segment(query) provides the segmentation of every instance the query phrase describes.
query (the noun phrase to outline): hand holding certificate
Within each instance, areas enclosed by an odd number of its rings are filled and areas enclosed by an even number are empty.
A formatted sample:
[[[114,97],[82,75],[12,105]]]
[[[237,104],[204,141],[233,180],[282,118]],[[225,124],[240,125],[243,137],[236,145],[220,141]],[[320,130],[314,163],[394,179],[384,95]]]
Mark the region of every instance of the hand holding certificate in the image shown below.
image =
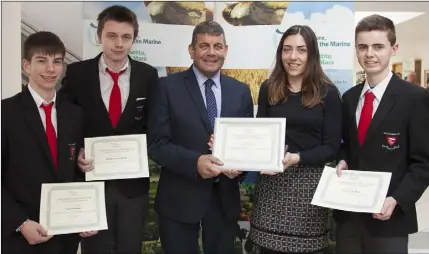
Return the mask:
[[[86,173],[86,180],[88,181],[101,180],[138,178],[149,177],[149,169],[147,155],[147,150],[146,135],[141,134],[139,135],[109,136],[107,137],[87,138],[85,140],[85,156],[93,159],[93,163],[94,169]]]
[[[323,207],[353,212],[372,213],[379,213],[382,209],[390,183],[391,173],[381,172],[362,171],[348,170],[342,171],[342,176],[338,177],[335,168],[325,166],[324,170],[313,198],[311,204]]]
[[[247,171],[270,171],[283,172],[283,164],[282,162],[284,154],[285,144],[286,118],[217,118],[215,126],[215,137],[213,147],[213,155],[225,164],[219,168],[226,170],[229,169],[244,169]]]
[[[47,231],[48,235],[54,235],[94,231],[107,229],[107,223],[105,206],[104,187],[104,182],[96,182],[92,183],[71,183],[49,184],[43,184],[42,187],[40,211],[40,223]]]
[[[228,177],[228,178],[233,179],[242,174],[242,171],[240,170],[233,169],[231,170],[222,170],[222,173]],[[214,137],[213,133],[210,137],[208,144],[210,152],[211,151],[212,151],[214,141]],[[222,164],[224,163],[220,163],[220,166],[224,165]]]

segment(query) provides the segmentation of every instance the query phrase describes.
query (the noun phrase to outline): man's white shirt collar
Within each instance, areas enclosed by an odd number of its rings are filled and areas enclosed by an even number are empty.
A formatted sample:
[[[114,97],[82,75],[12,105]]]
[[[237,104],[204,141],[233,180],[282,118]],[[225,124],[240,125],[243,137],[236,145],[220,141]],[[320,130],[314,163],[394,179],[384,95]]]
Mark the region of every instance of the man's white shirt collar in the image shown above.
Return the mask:
[[[381,101],[381,99],[393,75],[393,74],[390,70],[388,74],[379,84],[377,84],[372,90],[366,78],[365,83],[360,96],[360,99],[362,99],[367,91],[370,90],[373,92],[378,101]]]
[[[108,67],[105,62],[104,58],[104,54],[102,54],[99,61],[99,71],[103,73],[104,76],[106,73],[106,69],[108,69]],[[128,73],[130,68],[129,67],[129,60],[127,56],[127,60],[125,64],[118,72],[120,72],[124,70]]]
[[[34,100],[35,101],[37,106],[40,107],[44,104],[45,105],[47,105],[51,103],[52,102],[54,102],[54,108],[56,105],[55,106],[56,96],[56,91],[53,98],[50,102],[46,102],[31,86],[32,85],[28,84],[28,88]]]

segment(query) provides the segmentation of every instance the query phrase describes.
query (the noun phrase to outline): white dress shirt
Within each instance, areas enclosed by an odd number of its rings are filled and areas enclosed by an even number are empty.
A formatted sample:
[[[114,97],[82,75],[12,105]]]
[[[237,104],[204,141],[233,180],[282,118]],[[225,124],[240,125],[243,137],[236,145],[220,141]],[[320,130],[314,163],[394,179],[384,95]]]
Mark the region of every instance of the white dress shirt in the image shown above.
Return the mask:
[[[369,86],[368,80],[366,80],[359,99],[356,111],[356,122],[358,126],[360,118],[361,113],[364,103],[364,97],[365,93],[369,90],[371,90],[375,96],[375,98],[373,102],[373,108],[372,117],[374,116],[386,89],[393,75],[393,73],[389,71],[387,77],[383,79],[380,83],[373,88],[371,89],[370,84]]]
[[[101,93],[102,99],[107,111],[109,108],[110,96],[112,91],[114,82],[110,74],[106,72],[107,65],[105,63],[104,59],[104,55],[101,55],[99,62],[99,76]],[[118,83],[120,89],[121,95],[121,107],[122,113],[128,100],[130,85],[130,79],[131,67],[129,64],[129,60],[127,57],[127,61],[123,67],[118,72],[122,71],[126,69],[126,71],[119,76]]]
[[[57,128],[57,119],[56,102],[55,104],[56,96],[56,92],[52,100],[53,101],[47,102],[31,87],[31,84],[28,84],[28,88],[38,108],[39,113],[45,130],[46,132],[46,115],[44,109],[40,106],[51,104],[49,103],[54,102],[51,113],[51,120],[56,134],[58,133]]]

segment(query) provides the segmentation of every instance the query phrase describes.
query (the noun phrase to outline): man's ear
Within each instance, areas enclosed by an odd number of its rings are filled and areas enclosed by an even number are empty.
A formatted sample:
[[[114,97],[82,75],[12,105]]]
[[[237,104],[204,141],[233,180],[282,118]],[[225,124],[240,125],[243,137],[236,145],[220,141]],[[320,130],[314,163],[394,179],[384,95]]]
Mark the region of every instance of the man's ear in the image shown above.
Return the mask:
[[[195,49],[193,45],[191,44],[189,44],[188,49],[189,54],[191,59],[194,59],[194,55]]]
[[[27,76],[29,76],[31,71],[31,62],[29,60],[25,59],[23,59],[22,62],[22,68]]]
[[[395,56],[397,51],[398,51],[399,46],[400,45],[396,44],[392,47],[392,54],[390,55]]]

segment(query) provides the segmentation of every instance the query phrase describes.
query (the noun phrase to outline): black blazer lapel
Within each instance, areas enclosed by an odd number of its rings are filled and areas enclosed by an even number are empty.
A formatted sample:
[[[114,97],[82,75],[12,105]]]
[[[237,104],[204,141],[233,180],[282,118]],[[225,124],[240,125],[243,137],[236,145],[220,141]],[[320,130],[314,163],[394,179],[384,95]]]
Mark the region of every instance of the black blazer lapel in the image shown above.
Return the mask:
[[[129,59],[131,68],[130,77],[130,88],[128,97],[127,102],[122,113],[116,128],[117,129],[128,119],[134,118],[132,116],[132,115],[129,117],[126,115],[135,113],[135,103],[140,90],[142,87],[142,83],[145,82],[141,80],[141,76],[137,69],[137,67],[134,61],[130,57]]]
[[[74,125],[73,119],[68,116],[67,111],[67,107],[60,104],[60,101],[57,105],[57,142],[58,164],[58,179],[63,180],[71,179],[70,175],[67,175],[68,171],[67,173],[68,166],[68,162],[70,159],[71,147],[74,144],[70,144],[66,141],[70,140],[70,136],[75,131],[71,129]],[[79,152],[75,149],[80,149],[76,146],[79,144],[74,143],[75,148],[74,154]]]
[[[24,116],[27,122],[29,127],[34,133],[36,139],[42,150],[42,153],[45,155],[51,166],[49,170],[55,178],[56,175],[54,166],[50,151],[49,145],[47,139],[45,130],[36,104],[27,87],[23,92]]]
[[[234,94],[233,91],[231,91],[232,86],[228,84],[228,79],[226,79],[222,74],[220,78],[221,88],[221,111],[220,116],[222,117],[226,117],[230,116],[229,106],[230,106],[231,95]]]
[[[205,106],[204,100],[203,98],[196,78],[191,66],[185,73],[184,80],[185,78],[185,84],[187,89],[190,94],[192,99],[199,114],[206,128],[209,132],[213,132],[212,128],[209,122],[208,117],[207,110]]]
[[[400,89],[400,85],[397,81],[397,76],[394,74],[391,79],[388,85],[377,109],[374,115],[368,128],[365,140],[369,140],[374,133],[377,128],[383,120],[389,113],[394,105],[396,100],[396,97]]]
[[[350,126],[356,134],[355,136],[356,140],[358,138],[357,129],[356,117],[356,113],[357,107],[359,103],[360,93],[361,95],[364,84],[360,84],[359,86],[358,84],[359,89],[355,89],[357,90],[350,94],[350,99],[349,106],[350,114],[352,117],[351,122],[352,120],[352,124]]]

